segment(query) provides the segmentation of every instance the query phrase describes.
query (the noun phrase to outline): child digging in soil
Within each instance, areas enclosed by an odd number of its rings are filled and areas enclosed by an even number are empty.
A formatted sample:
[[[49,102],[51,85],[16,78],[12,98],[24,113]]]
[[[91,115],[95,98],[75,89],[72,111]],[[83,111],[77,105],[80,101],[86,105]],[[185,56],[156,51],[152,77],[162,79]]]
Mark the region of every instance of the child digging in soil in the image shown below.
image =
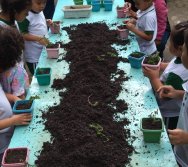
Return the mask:
[[[30,72],[33,75],[39,60],[42,50],[49,42],[45,37],[46,34],[47,36],[47,23],[48,25],[52,24],[52,20],[48,19],[47,22],[44,16],[43,11],[45,7],[46,3],[47,0],[32,0],[32,6],[30,12],[29,10],[29,14],[23,22],[19,23],[19,27],[21,32],[23,35],[25,42],[24,57]]]
[[[163,85],[170,85],[175,89],[179,90],[183,90],[182,84],[186,81],[188,80],[188,69],[186,69],[182,63],[181,59],[182,53],[182,49],[184,41],[184,33],[188,28],[188,23],[187,21],[178,24],[173,27],[170,37],[170,44],[169,49],[171,53],[171,54],[175,56],[170,62],[171,63],[164,63],[162,62],[159,69],[155,70],[149,69],[151,68],[144,67],[143,70],[144,75],[149,78],[152,86],[155,92]],[[167,129],[174,129],[176,128],[179,115],[180,108],[182,101],[182,99],[160,99],[156,92],[156,97],[160,110],[165,122]],[[160,77],[159,75],[160,71],[164,71],[163,72]]]
[[[24,125],[28,124],[31,119],[31,114],[26,114],[12,115],[12,109],[9,102],[15,101],[17,100],[16,95],[14,99],[13,98],[9,99],[9,95],[8,97],[6,97],[1,85],[0,83],[0,163],[2,158],[4,150],[8,147],[12,134],[13,134],[13,126],[16,125]],[[6,71],[6,70],[15,66],[17,62],[21,59],[21,55],[23,47],[23,39],[17,30],[9,27],[5,28],[1,26],[0,27],[0,72]]]
[[[27,73],[23,66],[23,65],[22,57],[19,62],[17,62],[15,66],[5,71],[0,76],[1,80],[0,81],[5,92],[16,96],[20,98],[25,98],[26,90],[28,89],[29,85],[29,81]],[[31,4],[31,0],[1,0],[0,3],[2,10],[0,13],[0,25],[1,25],[6,28],[7,27],[11,27],[18,28],[17,26],[17,22],[22,21],[26,16],[30,8]]]
[[[135,6],[139,9],[137,13],[136,14],[137,20],[132,18],[126,25],[129,30],[136,34],[139,47],[141,52],[143,52],[147,55],[150,55],[156,52],[157,48],[156,50],[155,40],[157,32],[157,21],[155,9],[154,5],[152,0],[135,0]],[[133,15],[133,13],[130,13],[130,15]],[[133,17],[135,17],[134,15]]]
[[[174,151],[176,158],[177,162],[183,167],[187,167],[188,165],[188,81],[182,85],[185,91],[179,117],[177,128],[173,130],[168,130],[170,140],[173,145],[175,145],[174,147]],[[169,97],[172,98],[182,98],[183,94],[182,91],[174,89],[172,86],[161,86],[158,90],[160,97],[163,98]],[[183,46],[183,50],[181,58],[182,62],[186,69],[188,69],[188,29],[185,33],[184,40],[185,42]]]

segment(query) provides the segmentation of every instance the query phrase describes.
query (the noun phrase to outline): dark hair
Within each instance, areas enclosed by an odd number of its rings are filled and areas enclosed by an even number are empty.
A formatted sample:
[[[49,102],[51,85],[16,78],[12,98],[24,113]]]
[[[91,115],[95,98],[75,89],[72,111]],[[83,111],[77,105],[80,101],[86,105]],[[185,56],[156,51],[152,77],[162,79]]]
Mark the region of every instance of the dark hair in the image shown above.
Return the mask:
[[[188,51],[188,30],[186,30],[184,34],[184,39],[185,45]]]
[[[4,27],[0,26],[0,62],[0,69],[4,71],[10,68],[15,66],[17,62],[20,62],[23,49],[24,49],[24,41],[22,36],[17,29],[10,27]]]
[[[11,24],[14,24],[15,18],[15,14],[18,13],[19,13],[28,8],[28,9],[30,8],[32,4],[32,0],[0,0],[0,4],[2,9],[2,12],[8,14],[10,16],[10,20]]]
[[[177,46],[182,46],[184,43],[184,34],[186,29],[187,31],[188,27],[188,21],[184,21],[184,22],[179,23],[174,26],[171,32],[171,39],[173,42],[175,48],[179,47]]]

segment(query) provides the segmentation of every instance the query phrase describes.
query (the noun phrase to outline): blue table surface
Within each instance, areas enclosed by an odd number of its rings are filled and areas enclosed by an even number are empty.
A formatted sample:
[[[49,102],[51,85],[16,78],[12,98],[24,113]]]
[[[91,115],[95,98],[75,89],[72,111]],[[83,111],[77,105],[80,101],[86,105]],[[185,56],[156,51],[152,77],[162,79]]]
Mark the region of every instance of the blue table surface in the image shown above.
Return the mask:
[[[129,105],[128,112],[124,115],[120,115],[121,118],[128,117],[131,122],[130,126],[124,128],[130,128],[131,134],[137,138],[132,144],[137,152],[130,156],[131,160],[130,165],[126,166],[135,167],[133,166],[140,167],[176,167],[177,165],[166,131],[162,133],[161,143],[157,144],[150,144],[144,143],[142,133],[139,127],[141,118],[147,116],[152,112],[158,110],[158,107],[148,79],[143,76],[141,69],[135,69],[131,68],[129,63],[118,63],[118,68],[124,70],[127,76],[133,76],[127,81],[123,83],[123,91],[119,95],[118,99],[124,99]],[[37,95],[41,98],[35,101],[35,104],[32,122],[27,126],[16,126],[9,148],[27,146],[30,150],[29,164],[33,165],[42,148],[43,143],[48,141],[50,142],[51,136],[49,132],[44,129],[44,121],[41,116],[43,112],[47,111],[47,107],[59,104],[60,99],[57,91],[50,88],[54,78],[59,78],[63,79],[69,71],[69,64],[64,60],[59,62],[55,59],[47,59],[47,54],[45,48],[41,55],[38,67],[52,67],[52,75],[51,84],[48,86],[39,86],[35,77],[33,77],[27,98]],[[111,30],[117,28],[109,25],[113,23],[117,23],[121,24],[123,19],[117,19],[116,9],[117,5],[123,6],[124,2],[123,0],[114,0],[113,9],[111,12],[105,12],[103,8],[98,12],[91,12],[90,18],[74,19],[63,19],[64,15],[62,10],[63,6],[68,6],[74,4],[72,0],[59,0],[57,4],[53,20],[62,21],[61,27],[65,26],[76,25],[80,23],[104,21],[110,26]],[[132,51],[138,51],[139,49],[135,38],[130,38],[131,42],[127,47],[127,51],[119,51],[120,47],[113,45],[117,50],[120,56],[127,57]],[[50,41],[62,41],[65,43],[69,42],[69,38],[66,32],[62,30],[60,34],[53,35],[49,31],[49,37]],[[61,54],[60,58],[66,54],[65,49],[60,49]],[[158,112],[158,116],[161,117],[160,112]],[[85,0],[83,4],[87,4]],[[128,93],[124,91],[128,89]]]

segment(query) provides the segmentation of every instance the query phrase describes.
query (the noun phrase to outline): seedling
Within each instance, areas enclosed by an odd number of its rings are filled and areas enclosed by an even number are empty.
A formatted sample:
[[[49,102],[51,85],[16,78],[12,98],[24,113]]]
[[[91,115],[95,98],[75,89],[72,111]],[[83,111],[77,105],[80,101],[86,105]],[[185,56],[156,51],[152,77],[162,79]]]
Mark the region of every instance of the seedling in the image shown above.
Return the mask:
[[[156,117],[158,113],[158,108],[156,111],[152,112],[149,116],[149,118],[153,119],[152,120],[152,124],[154,124],[159,121],[161,120],[157,118]]]
[[[41,98],[37,95],[33,96],[31,96],[29,100],[32,101],[36,99],[40,99]]]
[[[98,105],[99,104],[98,101],[97,101],[93,103],[90,101],[90,97],[92,96],[91,94],[88,98],[88,103],[92,106],[94,107]]]
[[[97,123],[92,123],[88,125],[90,126],[89,127],[95,130],[95,131],[97,135],[98,136],[104,138],[105,138],[105,142],[109,141],[109,139],[103,132],[103,127]]]
[[[146,61],[147,62],[143,62],[145,63],[153,65],[156,65],[159,61],[160,59],[158,51],[157,53],[151,55],[145,59]]]

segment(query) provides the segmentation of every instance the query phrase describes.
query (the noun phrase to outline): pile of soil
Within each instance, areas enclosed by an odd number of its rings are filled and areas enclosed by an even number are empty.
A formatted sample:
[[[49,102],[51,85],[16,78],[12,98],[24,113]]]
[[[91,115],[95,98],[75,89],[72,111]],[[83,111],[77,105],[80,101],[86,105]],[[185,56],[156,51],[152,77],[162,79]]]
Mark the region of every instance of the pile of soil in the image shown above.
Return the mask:
[[[80,167],[123,167],[130,162],[129,156],[134,150],[127,140],[130,139],[130,129],[124,129],[124,126],[129,124],[129,120],[125,119],[117,121],[119,118],[116,114],[117,112],[122,113],[126,112],[128,105],[122,100],[117,100],[118,95],[122,89],[121,84],[123,81],[128,80],[123,71],[117,69],[117,63],[124,59],[117,56],[118,54],[115,49],[110,46],[115,43],[126,45],[127,41],[122,41],[117,38],[117,30],[109,30],[108,26],[104,23],[95,23],[93,24],[81,24],[75,27],[68,27],[64,28],[69,35],[71,41],[63,46],[67,52],[66,56],[64,59],[69,62],[70,73],[66,75],[64,80],[58,79],[54,80],[52,87],[60,91],[61,100],[59,106],[50,107],[48,112],[43,113],[43,119],[46,119],[45,128],[52,134],[52,143],[47,142],[43,144],[43,149],[36,163],[38,167],[49,167],[53,166],[58,167],[71,167],[75,166]],[[66,87],[66,92],[61,90]]]

